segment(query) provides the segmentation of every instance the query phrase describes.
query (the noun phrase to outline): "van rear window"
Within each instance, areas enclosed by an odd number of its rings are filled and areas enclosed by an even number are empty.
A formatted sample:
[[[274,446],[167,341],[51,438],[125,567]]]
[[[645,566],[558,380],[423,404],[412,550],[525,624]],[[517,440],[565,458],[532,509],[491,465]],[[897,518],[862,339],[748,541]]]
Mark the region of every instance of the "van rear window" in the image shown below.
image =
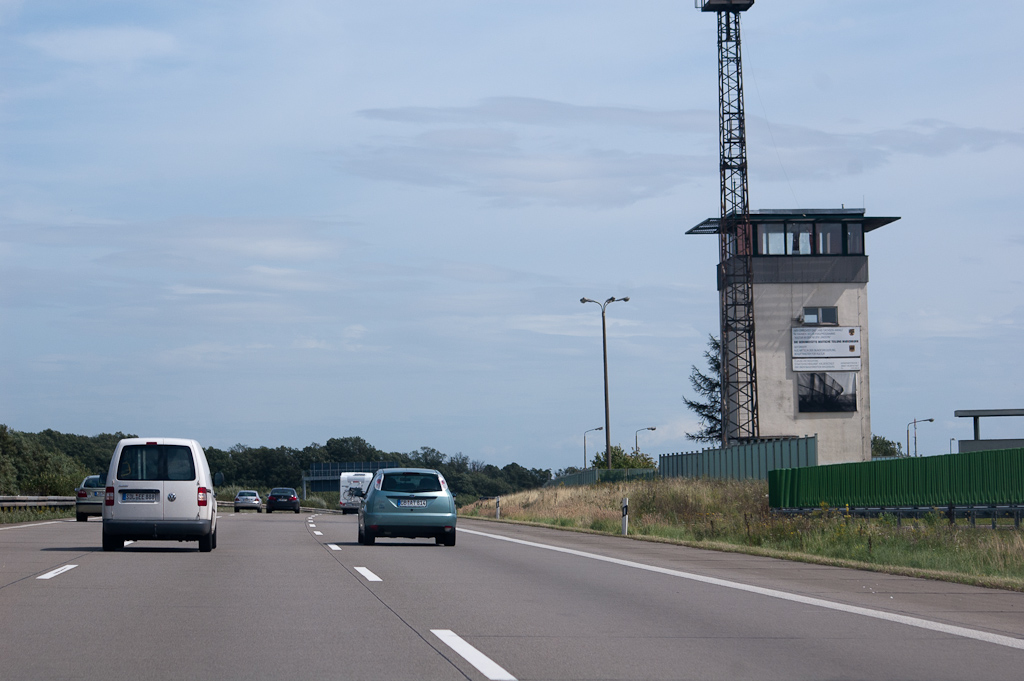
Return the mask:
[[[130,445],[123,448],[117,468],[117,479],[122,480],[153,481],[179,481],[194,480],[196,476],[192,453],[190,447],[179,445]]]

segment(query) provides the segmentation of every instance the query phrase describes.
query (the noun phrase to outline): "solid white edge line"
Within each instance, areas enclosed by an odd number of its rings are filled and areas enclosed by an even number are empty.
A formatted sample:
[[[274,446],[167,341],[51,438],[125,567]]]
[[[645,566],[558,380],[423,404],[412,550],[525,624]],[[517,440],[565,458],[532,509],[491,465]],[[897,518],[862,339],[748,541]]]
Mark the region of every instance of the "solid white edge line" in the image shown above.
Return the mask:
[[[48,580],[58,575],[68,571],[77,567],[77,564],[69,564],[53,570],[43,575],[37,577],[37,579],[42,579]]]
[[[576,550],[517,539],[466,529],[459,527],[459,531],[509,542],[592,559],[624,566],[752,593],[842,612],[855,614],[923,629],[981,641],[1012,648],[1024,650],[1024,639],[1007,636],[884,611],[845,604],[721,579],[623,560]]]
[[[317,530],[312,533],[317,536],[322,536],[323,534],[322,532]]]
[[[338,551],[342,550],[341,547],[340,547],[335,544],[331,543],[326,545],[333,551]]]
[[[507,671],[452,631],[438,629],[430,631],[439,639],[467,661],[491,681],[516,681],[516,678]]]
[[[354,569],[365,577],[368,581],[375,582],[380,582],[383,580],[368,569],[364,567],[354,567]]]
[[[46,525],[52,524],[56,524],[61,523],[66,521],[64,520],[55,520],[53,521],[48,521],[36,523],[28,524],[14,525],[0,528],[0,531],[5,530],[16,529]]]

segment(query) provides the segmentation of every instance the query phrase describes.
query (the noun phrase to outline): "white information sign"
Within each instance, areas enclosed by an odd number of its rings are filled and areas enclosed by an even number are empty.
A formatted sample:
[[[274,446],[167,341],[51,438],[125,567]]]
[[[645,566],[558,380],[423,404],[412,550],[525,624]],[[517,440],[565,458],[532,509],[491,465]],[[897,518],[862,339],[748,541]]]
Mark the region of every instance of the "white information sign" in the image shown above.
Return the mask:
[[[860,327],[794,327],[792,331],[792,358],[859,358],[861,354],[860,345]]]
[[[793,358],[793,371],[798,372],[830,372],[861,371],[861,360],[858,356],[857,358]]]

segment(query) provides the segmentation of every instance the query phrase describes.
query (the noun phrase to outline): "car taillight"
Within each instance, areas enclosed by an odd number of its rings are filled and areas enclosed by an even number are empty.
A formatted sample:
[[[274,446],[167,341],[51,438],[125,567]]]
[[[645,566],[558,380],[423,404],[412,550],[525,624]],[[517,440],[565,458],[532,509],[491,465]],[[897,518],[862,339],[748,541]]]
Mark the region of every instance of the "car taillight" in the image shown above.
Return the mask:
[[[442,491],[446,491],[448,488],[447,482],[443,476],[439,474],[438,477],[439,481]]]
[[[88,493],[84,490],[78,490],[77,493],[77,498],[86,498]]]
[[[380,476],[374,479],[374,486],[376,490],[380,491],[381,490],[383,477],[381,476]]]
[[[105,500],[104,502],[106,506],[114,506],[114,489],[111,485],[105,488]]]
[[[198,487],[197,498],[198,506],[202,507],[207,506],[208,490],[204,487]]]
[[[290,498],[291,501],[297,500],[297,496],[293,495]]]

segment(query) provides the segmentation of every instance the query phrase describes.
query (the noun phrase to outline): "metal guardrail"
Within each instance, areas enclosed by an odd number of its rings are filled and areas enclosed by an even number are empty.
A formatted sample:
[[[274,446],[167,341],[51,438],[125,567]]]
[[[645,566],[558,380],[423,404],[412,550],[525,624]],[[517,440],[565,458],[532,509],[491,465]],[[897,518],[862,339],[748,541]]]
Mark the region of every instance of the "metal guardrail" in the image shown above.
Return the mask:
[[[65,508],[74,507],[76,503],[76,497],[72,496],[0,496],[0,509],[31,508]]]
[[[1019,529],[1022,517],[1024,517],[1024,505],[1010,504],[1012,505],[951,505],[944,507],[931,506],[855,507],[846,507],[788,508],[772,509],[773,513],[784,515],[810,515],[814,513],[833,513],[859,518],[875,518],[886,515],[895,517],[898,526],[903,518],[920,518],[937,512],[952,525],[959,519],[966,519],[975,528],[977,519],[991,519],[991,528],[996,529],[998,519],[1013,518],[1014,527]]]

